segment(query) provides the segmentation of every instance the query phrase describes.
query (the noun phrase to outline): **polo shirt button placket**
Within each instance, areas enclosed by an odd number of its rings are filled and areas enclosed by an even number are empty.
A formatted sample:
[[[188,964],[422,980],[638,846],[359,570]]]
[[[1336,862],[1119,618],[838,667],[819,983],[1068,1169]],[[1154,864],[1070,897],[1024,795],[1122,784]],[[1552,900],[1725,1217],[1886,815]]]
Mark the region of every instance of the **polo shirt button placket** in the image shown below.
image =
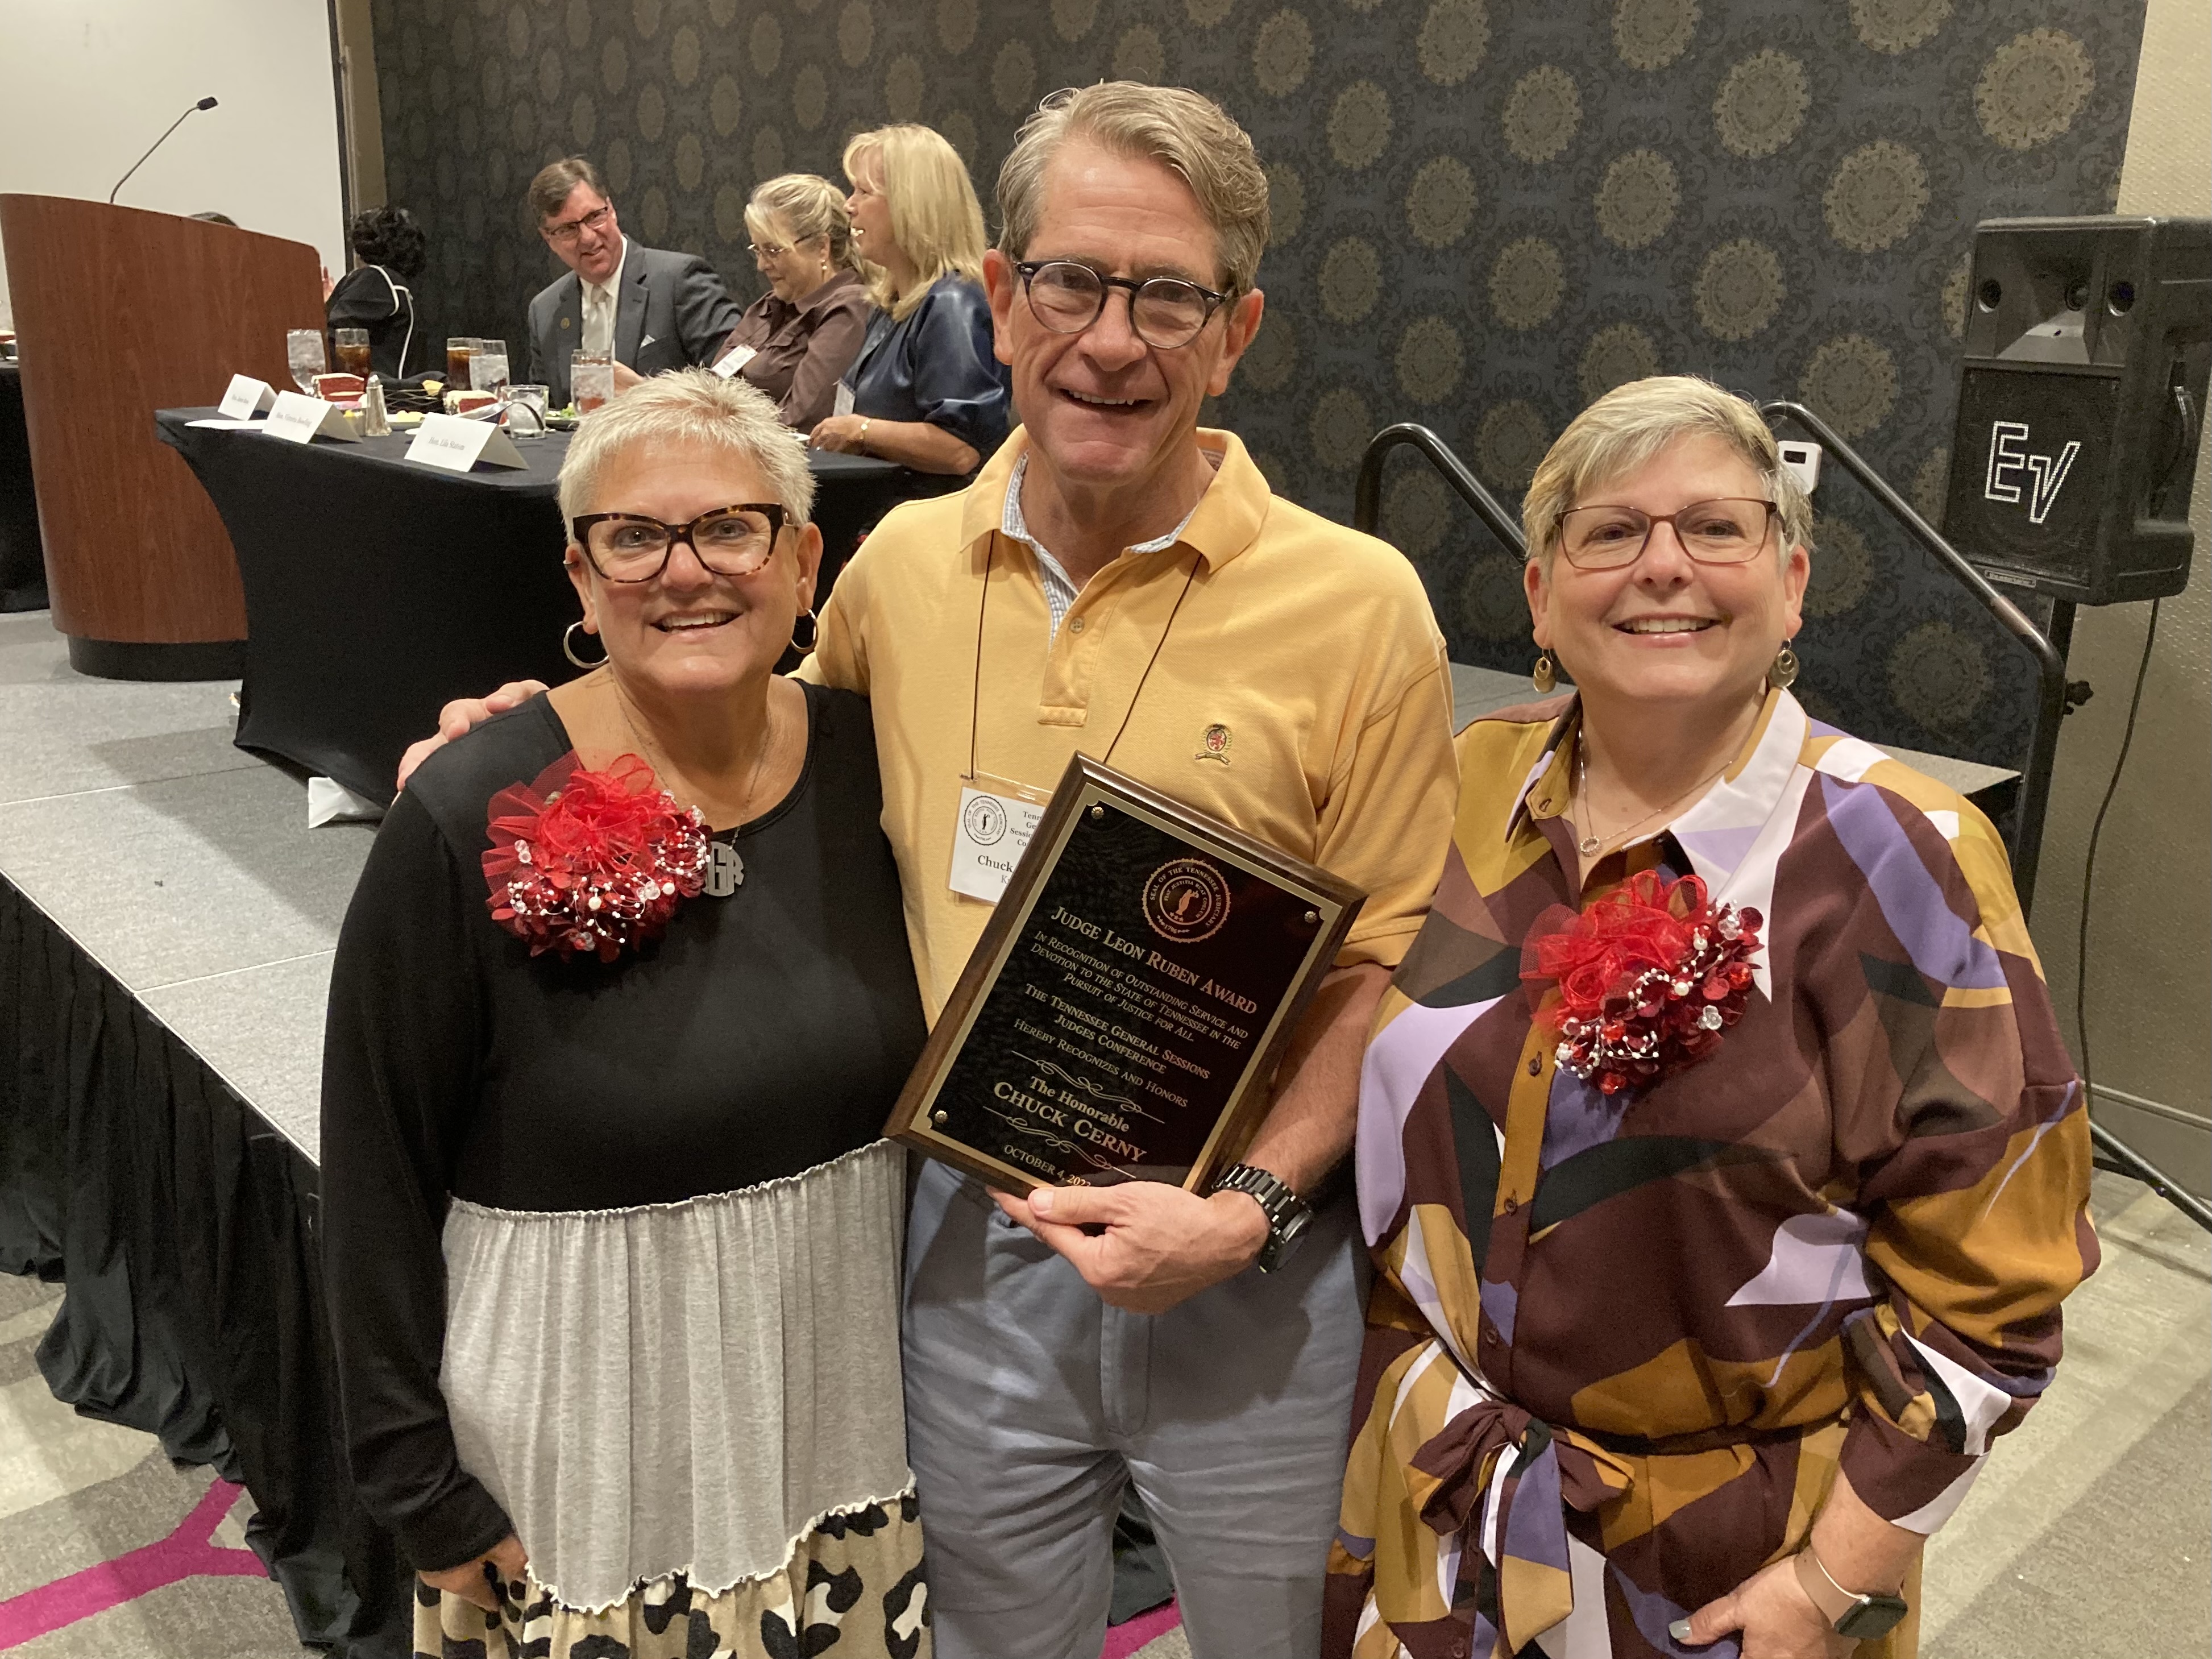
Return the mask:
[[[1085,631],[1086,625],[1086,618],[1079,615],[1069,619],[1068,627],[1071,633],[1079,634]]]

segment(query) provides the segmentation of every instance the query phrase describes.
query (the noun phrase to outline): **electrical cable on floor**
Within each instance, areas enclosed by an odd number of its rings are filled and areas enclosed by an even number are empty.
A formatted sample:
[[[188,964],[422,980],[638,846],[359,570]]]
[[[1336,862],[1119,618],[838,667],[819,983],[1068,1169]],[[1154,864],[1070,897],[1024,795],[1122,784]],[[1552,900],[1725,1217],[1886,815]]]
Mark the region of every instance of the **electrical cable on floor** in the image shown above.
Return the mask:
[[[2086,1012],[2090,958],[2088,953],[2090,910],[2099,844],[2106,818],[2118,790],[2130,748],[2157,630],[2161,600],[2152,601],[2145,639],[2118,755],[2087,842],[2077,936],[2076,979],[2075,998],[2079,1055],[2085,1107],[2094,1107],[2089,1034]]]

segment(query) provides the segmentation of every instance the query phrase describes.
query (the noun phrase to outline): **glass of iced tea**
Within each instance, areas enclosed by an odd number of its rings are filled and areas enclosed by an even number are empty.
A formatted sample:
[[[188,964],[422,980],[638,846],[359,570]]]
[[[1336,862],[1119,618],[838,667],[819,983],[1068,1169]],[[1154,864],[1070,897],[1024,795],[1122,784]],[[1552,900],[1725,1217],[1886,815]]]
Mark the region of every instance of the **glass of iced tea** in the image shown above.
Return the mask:
[[[371,371],[371,350],[367,330],[355,328],[342,328],[333,331],[332,340],[339,372],[357,375],[365,380]]]
[[[571,354],[571,399],[579,415],[590,413],[611,399],[614,392],[613,360],[610,355],[588,353],[580,349]]]
[[[477,343],[475,337],[449,337],[447,344],[447,370],[446,383],[448,388],[467,389],[471,384],[471,362]]]

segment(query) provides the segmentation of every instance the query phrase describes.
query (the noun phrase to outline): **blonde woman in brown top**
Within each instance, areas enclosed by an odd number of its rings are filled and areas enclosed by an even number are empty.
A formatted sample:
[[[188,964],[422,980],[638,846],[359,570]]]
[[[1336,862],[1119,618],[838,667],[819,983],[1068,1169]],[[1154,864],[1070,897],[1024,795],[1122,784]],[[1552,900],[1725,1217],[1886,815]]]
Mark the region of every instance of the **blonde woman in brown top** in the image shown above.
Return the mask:
[[[769,291],[750,307],[723,343],[722,359],[745,353],[732,371],[777,401],[779,419],[802,433],[833,412],[838,382],[860,350],[873,307],[854,255],[843,192],[817,174],[790,173],[769,179],[756,188],[744,212],[757,267],[770,284]]]

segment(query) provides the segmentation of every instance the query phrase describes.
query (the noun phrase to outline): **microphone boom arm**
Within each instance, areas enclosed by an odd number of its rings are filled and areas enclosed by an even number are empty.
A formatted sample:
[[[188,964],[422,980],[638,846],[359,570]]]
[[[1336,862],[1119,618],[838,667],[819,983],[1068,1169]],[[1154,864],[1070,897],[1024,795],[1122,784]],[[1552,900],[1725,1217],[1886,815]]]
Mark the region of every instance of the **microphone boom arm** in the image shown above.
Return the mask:
[[[119,191],[129,179],[191,113],[216,106],[217,100],[210,96],[199,100],[182,112],[115,185],[107,199],[108,204],[113,204]]]

